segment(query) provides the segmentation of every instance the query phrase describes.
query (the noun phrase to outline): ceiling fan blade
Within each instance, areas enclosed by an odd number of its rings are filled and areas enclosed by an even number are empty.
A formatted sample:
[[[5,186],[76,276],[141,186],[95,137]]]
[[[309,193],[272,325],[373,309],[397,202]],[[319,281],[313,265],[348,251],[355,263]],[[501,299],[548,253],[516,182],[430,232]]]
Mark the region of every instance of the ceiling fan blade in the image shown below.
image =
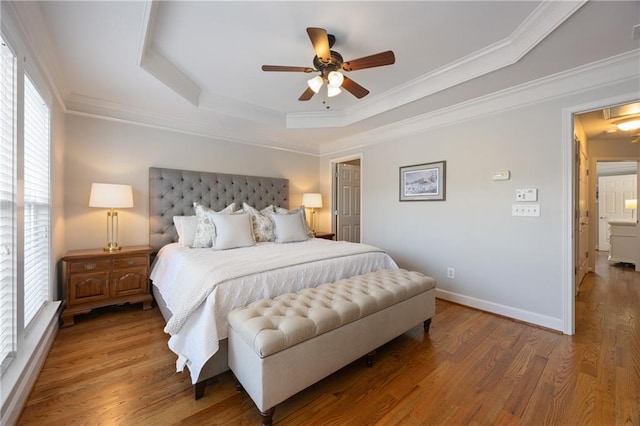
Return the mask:
[[[307,67],[286,66],[270,65],[263,65],[262,68],[263,71],[273,71],[296,72],[302,72],[309,73],[315,71],[313,68]]]
[[[325,29],[320,28],[308,27],[307,32],[314,48],[316,54],[320,61],[324,63],[331,63],[331,56],[329,44],[329,39],[327,33]]]
[[[344,75],[344,79],[341,87],[343,88],[359,99],[367,95],[369,91],[351,79]]]
[[[315,93],[312,89],[308,87],[299,98],[298,100],[301,101],[307,101],[311,99]]]
[[[342,68],[346,71],[350,71],[363,69],[381,66],[395,64],[395,56],[393,51],[386,51],[380,53],[368,56],[345,62],[342,64]]]

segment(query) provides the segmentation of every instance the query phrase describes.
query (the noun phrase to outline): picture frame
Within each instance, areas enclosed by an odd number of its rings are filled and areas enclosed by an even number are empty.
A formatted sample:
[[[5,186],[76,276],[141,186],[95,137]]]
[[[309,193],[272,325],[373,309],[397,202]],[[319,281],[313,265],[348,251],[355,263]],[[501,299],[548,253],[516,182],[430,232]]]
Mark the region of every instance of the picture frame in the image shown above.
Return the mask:
[[[446,161],[433,162],[400,167],[400,194],[399,201],[446,201]]]

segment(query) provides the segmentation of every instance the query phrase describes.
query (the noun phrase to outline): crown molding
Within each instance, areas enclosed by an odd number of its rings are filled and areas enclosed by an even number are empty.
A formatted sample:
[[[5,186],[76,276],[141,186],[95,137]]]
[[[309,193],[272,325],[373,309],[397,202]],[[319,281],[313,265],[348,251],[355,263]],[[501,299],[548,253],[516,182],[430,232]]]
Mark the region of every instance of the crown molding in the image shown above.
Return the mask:
[[[564,71],[474,99],[364,132],[320,146],[320,156],[336,155],[351,150],[389,141],[442,127],[453,125],[492,114],[520,108],[537,103],[586,91],[634,80],[640,83],[640,48],[622,54]]]
[[[295,128],[343,127],[396,108],[480,76],[513,64],[525,55],[581,7],[585,4],[587,0],[574,1],[543,1],[510,36],[458,60],[448,64],[382,94],[364,100],[352,107],[340,112],[335,112],[331,115],[325,112],[291,113],[287,114],[287,127]]]
[[[84,116],[109,121],[119,122],[170,131],[178,133],[210,138],[215,140],[289,152],[318,157],[318,148],[306,145],[297,145],[293,146],[264,138],[249,139],[245,138],[238,138],[236,132],[225,132],[200,113],[195,119],[185,119],[174,115],[160,114],[143,109],[75,94],[71,94],[67,100],[67,108],[65,112],[72,115]],[[193,114],[188,117],[193,118]]]

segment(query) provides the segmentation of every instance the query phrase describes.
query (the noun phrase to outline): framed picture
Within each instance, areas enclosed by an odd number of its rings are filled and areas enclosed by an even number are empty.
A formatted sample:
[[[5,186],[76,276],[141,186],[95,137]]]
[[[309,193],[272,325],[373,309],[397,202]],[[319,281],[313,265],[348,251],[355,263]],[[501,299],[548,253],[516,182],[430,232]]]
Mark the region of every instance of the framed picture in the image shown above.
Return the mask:
[[[436,162],[400,167],[400,201],[444,201],[446,198],[446,161]]]

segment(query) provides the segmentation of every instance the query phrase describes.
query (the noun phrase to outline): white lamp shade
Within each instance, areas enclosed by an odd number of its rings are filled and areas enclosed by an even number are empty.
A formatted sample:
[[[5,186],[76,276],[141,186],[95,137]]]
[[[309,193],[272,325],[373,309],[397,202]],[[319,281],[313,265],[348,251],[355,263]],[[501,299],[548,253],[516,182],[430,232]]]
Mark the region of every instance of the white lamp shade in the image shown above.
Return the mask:
[[[625,209],[628,209],[633,210],[637,209],[637,199],[628,199],[630,200],[625,200]]]
[[[323,79],[320,75],[308,80],[308,86],[315,92],[313,93],[318,93],[318,92],[322,86],[323,82]]]
[[[344,76],[339,72],[335,71],[331,71],[327,76],[328,82],[329,85],[336,88],[341,86],[343,82],[344,78]]]
[[[333,87],[329,85],[327,87],[327,95],[328,97],[332,97],[336,96],[341,93],[341,89],[338,87]]]
[[[133,207],[132,187],[129,185],[111,184],[99,183],[92,183],[89,204],[90,207],[112,208],[129,208]]]
[[[302,204],[307,208],[322,208],[322,195],[319,193],[304,193],[303,196]]]

